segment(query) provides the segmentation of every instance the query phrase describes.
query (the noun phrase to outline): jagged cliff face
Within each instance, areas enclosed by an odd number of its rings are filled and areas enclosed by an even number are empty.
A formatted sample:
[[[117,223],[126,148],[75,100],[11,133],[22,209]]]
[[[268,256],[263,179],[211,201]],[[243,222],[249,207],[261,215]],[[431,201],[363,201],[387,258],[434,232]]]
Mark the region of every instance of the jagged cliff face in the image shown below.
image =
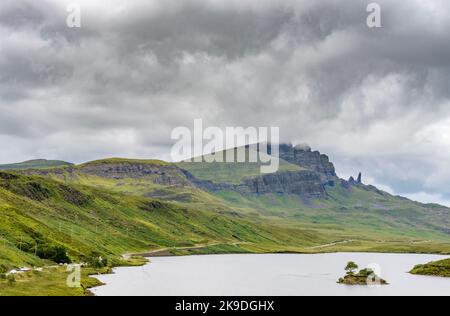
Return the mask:
[[[307,198],[323,198],[327,196],[326,185],[334,186],[336,182],[337,178],[334,165],[330,162],[329,157],[317,151],[313,151],[307,146],[299,146],[295,147],[291,145],[281,144],[279,148],[279,154],[280,158],[290,163],[301,167],[306,170],[287,172],[280,172],[249,178],[244,180],[244,184],[235,188],[242,193],[261,194],[275,193],[282,194],[295,194]]]
[[[243,183],[238,185],[225,183],[215,183],[211,181],[201,180],[197,178],[189,172],[184,171],[188,180],[197,187],[207,191],[214,192],[224,190],[236,191],[237,192],[244,195],[255,194],[268,194],[272,193],[279,194],[294,194],[309,198],[320,198],[326,196],[325,186],[317,173],[305,170],[295,172],[283,172],[271,174],[268,174],[256,177],[252,177],[244,179]]]
[[[317,198],[326,196],[325,188],[320,176],[318,173],[305,170],[305,171],[278,173],[265,175],[245,180],[245,184],[251,193],[260,194],[274,193],[287,194],[294,194],[306,197]]]
[[[203,181],[198,179],[192,174],[186,171],[186,177],[196,186],[209,191],[232,190],[244,194],[268,194],[272,193],[279,194],[293,194],[308,198],[323,198],[327,196],[326,185],[335,185],[337,178],[334,166],[329,160],[328,156],[321,154],[317,151],[311,151],[311,149],[306,147],[294,147],[291,145],[280,145],[280,158],[292,164],[299,166],[304,170],[284,172],[279,172],[271,174],[263,174],[259,176],[245,178],[241,184],[237,185],[222,183],[214,183],[210,181]]]
[[[336,176],[335,167],[330,161],[328,156],[321,153],[317,151],[312,151],[309,147],[303,146],[297,146],[295,147],[291,145],[283,144],[280,147],[280,158],[309,170],[317,172],[320,175],[321,179],[325,181],[334,179]]]

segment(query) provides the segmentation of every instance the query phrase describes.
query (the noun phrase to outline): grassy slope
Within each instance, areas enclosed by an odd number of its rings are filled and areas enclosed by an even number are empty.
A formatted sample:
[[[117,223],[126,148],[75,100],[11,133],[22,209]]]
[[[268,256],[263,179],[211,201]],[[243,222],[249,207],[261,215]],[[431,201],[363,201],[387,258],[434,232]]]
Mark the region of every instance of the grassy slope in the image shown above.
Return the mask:
[[[88,289],[92,287],[103,285],[99,280],[88,276],[91,274],[98,274],[103,272],[87,268],[82,268],[81,283],[81,287],[68,288],[66,281],[69,274],[66,270],[66,267],[47,267],[40,272],[36,271],[32,271],[15,276],[15,281],[13,284],[9,284],[6,280],[0,280],[0,296],[25,296],[29,295],[50,296],[82,296],[89,295]]]
[[[160,169],[170,176],[188,184],[184,174],[173,164],[158,160],[146,160],[115,158],[110,158],[86,163],[68,168],[65,167],[50,169],[46,177],[59,181],[70,184],[84,185],[125,194],[143,196],[163,199],[171,201],[187,202],[193,204],[216,205],[221,203],[218,199],[207,193],[192,186],[174,186],[176,185],[169,186],[156,183],[155,179],[157,175],[152,174],[139,178],[125,178],[121,179],[105,178],[84,172],[81,170],[101,165],[126,165],[141,164],[148,165],[156,170]]]
[[[106,159],[102,159],[89,162],[82,164],[78,166],[79,168],[88,165],[92,165],[113,164],[118,163],[141,164],[146,164],[160,166],[169,166],[172,164],[161,160],[149,159],[138,159],[116,158],[108,158]]]
[[[351,243],[327,247],[322,250],[417,252],[450,252],[450,237],[447,230],[450,225],[450,210],[442,207],[417,203],[382,192],[366,186],[355,186],[350,190],[344,189],[339,185],[327,188],[329,197],[323,200],[305,201],[298,196],[273,194],[244,196],[236,192],[223,191],[212,194],[190,186],[166,186],[155,184],[151,177],[118,179],[108,179],[76,172],[81,167],[77,166],[70,175],[58,175],[53,178],[66,182],[85,185],[137,196],[155,196],[169,200],[182,207],[221,213],[234,212],[256,223],[263,221],[275,224],[279,227],[297,229],[306,229],[326,237],[330,242],[352,240]],[[194,175],[205,174],[212,179],[218,169],[220,174],[223,170],[215,168],[213,163],[190,163],[195,166]],[[260,170],[249,164],[232,163],[222,168],[234,168],[242,174],[248,175]],[[108,159],[88,164],[135,162],[171,166],[167,162]],[[315,245],[320,245],[321,241],[318,237]],[[237,181],[233,175],[229,181]]]
[[[194,210],[174,204],[164,203],[142,197],[119,194],[84,186],[66,185],[50,179],[25,176],[13,176],[11,180],[8,173],[0,173],[0,233],[2,245],[0,252],[1,263],[11,266],[30,265],[41,265],[47,263],[33,255],[33,246],[40,244],[64,246],[73,260],[81,260],[87,254],[97,252],[116,261],[121,253],[145,251],[165,247],[187,246],[215,241],[230,242],[249,242],[273,247],[284,245],[301,247],[313,244],[314,239],[321,240],[321,236],[309,231],[303,231],[299,229],[286,229],[261,221],[252,224],[251,219],[238,214],[201,210]]]
[[[26,161],[21,163],[7,164],[0,165],[0,170],[8,170],[29,169],[35,169],[50,168],[68,166],[72,165],[73,164],[67,162],[55,160],[48,160],[40,159],[38,160],[34,160]]]
[[[83,262],[88,256],[99,255],[108,259],[111,264],[118,265],[125,263],[121,255],[127,252],[140,252],[163,248],[182,247],[214,243],[213,249],[222,252],[252,252],[305,251],[317,243],[326,243],[331,240],[312,230],[278,226],[261,219],[230,212],[221,212],[190,208],[172,203],[167,203],[139,196],[121,194],[82,185],[69,185],[48,178],[29,176],[0,172],[0,263],[9,269],[24,266],[50,266],[55,264],[51,261],[35,256],[35,247],[48,246],[64,247],[73,262]],[[0,280],[0,295],[83,295],[85,290],[68,288],[64,286],[67,273],[60,269],[38,273],[28,273],[17,277],[14,285],[8,285],[6,281]],[[83,270],[85,282],[94,282],[87,278],[87,271]]]
[[[285,229],[304,229],[325,237],[329,242],[353,240],[350,244],[331,246],[316,250],[327,251],[362,251],[425,252],[450,253],[450,238],[443,230],[442,216],[434,216],[430,209],[412,202],[387,195],[383,196],[356,187],[348,192],[337,187],[329,191],[330,199],[306,203],[296,195],[262,195],[244,196],[235,192],[225,191],[212,194],[194,188],[160,187],[145,179],[129,179],[113,180],[81,175],[77,180],[86,185],[92,185],[115,191],[138,196],[156,192],[168,192],[162,197],[171,200],[181,207],[194,207],[199,210],[227,213],[231,211],[256,223],[260,222],[271,223]],[[325,238],[318,238],[311,244],[318,245],[328,243],[321,241]],[[264,251],[259,248],[251,251]]]
[[[231,207],[242,214],[250,214],[257,213],[273,222],[290,227],[300,225],[309,229],[313,229],[336,240],[352,240],[352,242],[328,247],[329,250],[361,250],[407,252],[442,252],[447,253],[450,249],[450,209],[442,206],[421,204],[377,190],[376,188],[362,185],[354,186],[350,189],[343,188],[337,180],[337,185],[333,187],[327,186],[328,198],[314,201],[306,201],[295,195],[268,194],[264,195],[243,195],[236,192],[224,190],[213,194]],[[215,181],[237,184],[246,176],[256,176],[260,174],[256,164],[224,163],[196,163],[182,163],[178,164],[181,168],[185,168],[198,178],[208,180],[221,179]],[[288,170],[302,167],[282,161],[280,171],[284,171],[283,166]]]
[[[63,169],[57,174],[49,174],[48,178],[61,182],[73,185],[78,185],[96,188],[122,194],[160,199],[191,208],[202,209],[212,211],[221,211],[230,210],[229,206],[220,198],[192,186],[170,186],[158,184],[154,182],[154,176],[150,175],[142,178],[129,178],[119,179],[105,178],[80,172],[78,165],[70,172]],[[179,176],[174,173],[173,176]]]
[[[235,192],[223,191],[218,193],[223,199],[243,212],[250,212],[254,209],[258,209],[261,215],[275,222],[287,222],[290,226],[300,222],[302,227],[316,230],[324,235],[334,236],[335,240],[354,240],[351,243],[328,248],[332,250],[361,250],[407,252],[442,252],[447,253],[450,249],[450,237],[446,229],[449,225],[450,211],[445,208],[434,209],[430,207],[386,194],[382,196],[367,189],[366,187],[353,187],[350,192],[339,187],[328,189],[329,198],[322,200],[304,202],[296,195],[280,195],[276,194],[244,196]]]
[[[265,164],[259,161],[259,162],[250,163],[218,162],[205,163],[191,162],[181,162],[177,164],[179,167],[188,171],[195,175],[198,179],[211,181],[217,183],[223,183],[240,184],[244,178],[248,177],[261,176],[261,166]],[[290,163],[280,158],[279,167],[279,172],[303,170],[301,167]],[[226,158],[226,154],[234,150],[219,151],[216,155],[222,155]],[[262,154],[262,161],[266,161],[268,156]],[[250,150],[246,148],[246,152],[247,162]]]
[[[450,277],[450,259],[444,259],[446,260],[442,260],[422,265],[418,265],[414,267],[410,273],[420,275],[436,276],[445,277]]]

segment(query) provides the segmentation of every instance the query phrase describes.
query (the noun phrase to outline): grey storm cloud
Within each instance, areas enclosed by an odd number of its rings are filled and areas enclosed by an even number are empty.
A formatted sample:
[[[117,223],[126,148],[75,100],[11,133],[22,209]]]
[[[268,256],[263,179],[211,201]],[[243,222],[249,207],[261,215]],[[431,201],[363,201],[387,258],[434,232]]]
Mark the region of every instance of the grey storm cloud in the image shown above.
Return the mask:
[[[366,6],[373,1],[295,0],[170,0],[128,1],[2,0],[0,5],[0,140],[3,145],[0,154],[0,163],[41,157],[62,159],[77,162],[109,156],[168,158],[171,144],[170,132],[176,126],[191,126],[194,118],[203,118],[206,125],[225,126],[280,126],[283,141],[304,142],[330,155],[341,175],[350,176],[362,170],[367,180],[391,191],[424,200],[450,201],[450,173],[447,169],[450,155],[450,4],[447,0],[411,1],[378,0],[382,10],[382,28],[368,28]],[[82,28],[69,28],[66,24],[68,3],[80,3]]]

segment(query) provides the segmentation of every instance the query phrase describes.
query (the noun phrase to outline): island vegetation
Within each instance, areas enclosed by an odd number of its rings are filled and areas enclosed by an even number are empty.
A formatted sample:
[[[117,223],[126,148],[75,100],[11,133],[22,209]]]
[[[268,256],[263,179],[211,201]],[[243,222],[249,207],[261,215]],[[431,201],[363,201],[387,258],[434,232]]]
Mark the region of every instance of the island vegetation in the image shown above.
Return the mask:
[[[415,266],[410,272],[411,274],[420,275],[436,276],[443,277],[450,277],[450,259],[446,259],[438,261],[432,262],[426,264],[420,265]]]
[[[348,262],[347,266],[345,267],[346,275],[338,280],[338,284],[355,285],[388,285],[387,281],[379,277],[372,269],[368,268],[362,269],[358,271],[359,267],[355,262],[351,261],[352,262]]]

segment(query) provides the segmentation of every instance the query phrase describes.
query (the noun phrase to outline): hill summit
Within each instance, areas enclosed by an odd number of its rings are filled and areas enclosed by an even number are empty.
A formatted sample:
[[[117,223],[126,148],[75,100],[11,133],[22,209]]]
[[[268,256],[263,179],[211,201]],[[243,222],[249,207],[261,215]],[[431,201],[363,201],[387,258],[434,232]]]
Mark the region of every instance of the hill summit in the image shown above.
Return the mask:
[[[70,166],[74,164],[68,162],[57,160],[37,159],[33,159],[35,160],[30,160],[18,163],[6,164],[0,165],[0,170],[9,170],[32,169],[37,169],[48,168],[59,167]]]

